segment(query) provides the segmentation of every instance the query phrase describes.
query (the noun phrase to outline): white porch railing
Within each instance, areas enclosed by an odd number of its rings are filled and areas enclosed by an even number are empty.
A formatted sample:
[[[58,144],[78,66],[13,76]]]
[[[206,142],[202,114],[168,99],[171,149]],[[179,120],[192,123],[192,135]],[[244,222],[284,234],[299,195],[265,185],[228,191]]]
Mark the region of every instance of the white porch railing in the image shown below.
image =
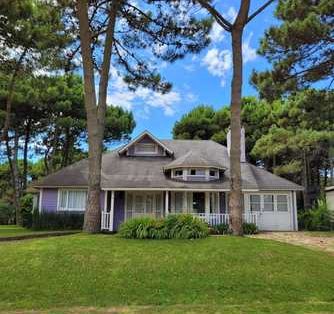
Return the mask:
[[[229,224],[229,214],[215,213],[192,213],[190,214],[201,219],[206,222],[210,225],[213,226],[221,224]],[[109,230],[110,226],[110,213],[108,212],[102,211],[101,216],[101,229],[104,230]],[[243,216],[243,221],[247,223],[253,223],[258,226],[258,214],[256,213],[244,213]],[[133,217],[138,217],[141,215],[133,215]]]
[[[229,214],[213,213],[208,213],[210,214],[204,213],[192,213],[192,215],[201,219],[208,223],[208,224],[212,226],[222,224],[229,224]],[[244,213],[243,216],[243,221],[247,223],[253,223],[258,226],[258,214],[256,213]]]
[[[110,224],[110,212],[102,211],[101,214],[101,230],[109,230]]]

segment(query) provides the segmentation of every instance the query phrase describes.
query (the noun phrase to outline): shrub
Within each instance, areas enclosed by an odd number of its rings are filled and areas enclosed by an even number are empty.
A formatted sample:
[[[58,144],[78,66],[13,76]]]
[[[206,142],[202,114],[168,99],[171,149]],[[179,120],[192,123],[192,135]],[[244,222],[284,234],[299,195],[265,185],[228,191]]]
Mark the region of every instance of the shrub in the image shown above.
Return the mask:
[[[22,216],[22,221],[23,227],[31,228],[32,226],[32,217],[33,199],[33,195],[28,193],[29,194],[26,194],[20,198],[20,208]]]
[[[169,234],[169,238],[188,239],[203,238],[208,236],[208,225],[198,218],[191,215],[183,214],[177,215],[170,215],[165,218],[165,225],[167,229]]]
[[[246,234],[257,234],[258,232],[258,228],[257,228],[256,224],[252,223],[243,223],[243,233]]]
[[[228,224],[223,224],[223,223],[221,224],[217,224],[219,225],[212,226],[211,230],[212,234],[220,235],[224,235],[231,234],[231,229],[230,229]]]
[[[32,217],[32,229],[37,230],[67,230],[82,229],[84,218],[84,213],[80,212],[41,212],[41,214],[38,210],[34,210]]]
[[[172,238],[185,239],[189,239],[202,238],[208,236],[208,226],[199,219],[190,215],[182,215],[170,215],[163,219],[156,219],[149,217],[143,217],[131,219],[123,223],[120,228],[119,233],[120,236],[125,238],[144,239],[168,239]]]
[[[5,225],[10,224],[14,224],[15,222],[15,210],[14,206],[4,201],[0,200],[0,224],[4,224]]]
[[[314,207],[305,211],[298,217],[300,228],[312,231],[327,231],[333,229],[333,223],[334,219],[333,214],[328,208],[325,199],[320,198],[316,203]]]

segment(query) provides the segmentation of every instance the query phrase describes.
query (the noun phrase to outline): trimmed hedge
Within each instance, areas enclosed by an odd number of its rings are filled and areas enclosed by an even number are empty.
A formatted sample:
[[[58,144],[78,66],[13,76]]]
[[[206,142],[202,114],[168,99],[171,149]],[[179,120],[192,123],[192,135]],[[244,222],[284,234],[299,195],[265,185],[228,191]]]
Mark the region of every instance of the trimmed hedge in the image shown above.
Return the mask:
[[[190,239],[203,238],[208,236],[208,226],[198,218],[185,214],[181,214],[179,215],[170,215],[163,219],[156,219],[149,217],[143,217],[131,219],[125,222],[120,226],[119,235],[124,238],[141,239],[170,239],[174,238],[179,239]]]
[[[35,210],[32,215],[32,221],[31,228],[34,230],[75,230],[82,229],[83,224],[84,220],[84,213],[82,212],[42,212]]]

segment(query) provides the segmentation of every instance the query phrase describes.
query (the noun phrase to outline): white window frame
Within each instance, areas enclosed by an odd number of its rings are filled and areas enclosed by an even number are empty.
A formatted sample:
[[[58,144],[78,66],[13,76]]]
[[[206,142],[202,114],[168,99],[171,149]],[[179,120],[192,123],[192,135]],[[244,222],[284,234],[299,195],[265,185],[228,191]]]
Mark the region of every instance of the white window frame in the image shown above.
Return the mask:
[[[248,196],[248,206],[247,211],[248,209],[251,213],[251,195],[259,195],[260,197],[260,211],[253,211],[254,213],[258,212],[257,213],[261,212],[262,213],[289,213],[291,210],[289,194],[286,192],[266,192],[264,193],[249,193]],[[264,195],[273,195],[274,197],[274,210],[272,211],[265,211],[264,208]],[[277,196],[282,196],[282,195],[286,196],[287,203],[287,209],[286,211],[282,211],[278,210],[277,205],[278,204],[277,200]]]
[[[173,172],[173,177],[178,178],[183,178],[184,173],[184,169],[180,168],[176,168],[178,169],[174,169]],[[182,171],[182,174],[180,175],[176,174],[177,171]]]
[[[150,143],[145,143],[139,142],[134,144],[134,151],[136,155],[157,155],[158,153],[158,145],[154,143],[148,142]],[[154,151],[142,151],[138,148],[141,146],[148,146],[148,145],[152,146],[153,144],[154,148]]]
[[[87,201],[87,190],[81,189],[60,189],[58,190],[57,205],[57,211],[85,211],[86,208],[71,208],[68,207],[69,196],[69,192],[84,192],[86,195],[86,202],[85,207],[86,207]],[[62,193],[66,193],[65,192],[67,193],[66,198],[66,203],[67,207],[63,208],[59,206],[61,206],[61,199]]]

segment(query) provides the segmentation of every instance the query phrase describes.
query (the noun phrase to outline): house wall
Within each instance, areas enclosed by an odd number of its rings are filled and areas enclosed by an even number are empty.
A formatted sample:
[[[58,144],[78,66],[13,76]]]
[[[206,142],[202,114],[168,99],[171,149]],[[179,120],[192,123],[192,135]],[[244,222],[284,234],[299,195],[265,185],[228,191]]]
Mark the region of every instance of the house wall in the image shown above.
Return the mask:
[[[326,191],[326,199],[328,206],[329,209],[333,211],[334,211],[334,190],[330,190],[332,191]]]
[[[114,210],[114,220],[113,224],[114,230],[118,230],[120,225],[124,220],[125,210],[125,192],[123,191],[117,191],[116,193],[115,191]]]
[[[156,143],[148,136],[144,136],[142,139],[137,142],[138,143]],[[128,149],[127,155],[130,156],[135,156],[135,153],[134,148],[135,144],[133,145],[131,145]],[[165,156],[165,154],[163,148],[158,145],[158,153],[153,156]]]
[[[44,188],[46,189],[41,189],[41,196],[40,208],[41,206],[40,211],[51,212],[53,212],[57,210],[58,194],[58,189]]]

